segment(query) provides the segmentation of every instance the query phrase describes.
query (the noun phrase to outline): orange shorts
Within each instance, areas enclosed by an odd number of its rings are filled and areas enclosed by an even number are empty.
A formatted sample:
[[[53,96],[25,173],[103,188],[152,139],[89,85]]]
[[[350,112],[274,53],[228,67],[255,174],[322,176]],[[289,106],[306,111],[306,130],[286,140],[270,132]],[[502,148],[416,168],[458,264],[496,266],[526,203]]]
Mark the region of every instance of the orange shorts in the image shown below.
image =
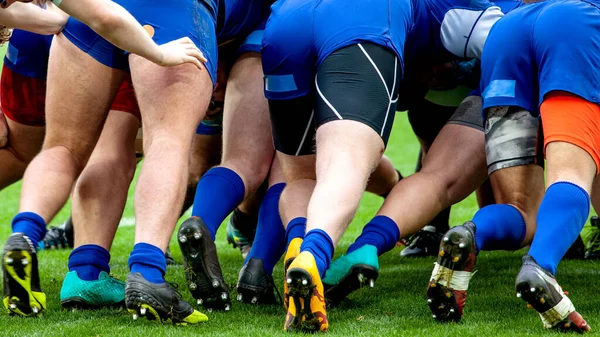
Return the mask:
[[[575,145],[583,149],[592,157],[596,164],[597,172],[600,172],[600,105],[593,103],[573,94],[561,91],[555,91],[546,95],[544,100],[540,107],[541,118],[543,127],[544,139],[544,149],[550,142],[561,141]]]

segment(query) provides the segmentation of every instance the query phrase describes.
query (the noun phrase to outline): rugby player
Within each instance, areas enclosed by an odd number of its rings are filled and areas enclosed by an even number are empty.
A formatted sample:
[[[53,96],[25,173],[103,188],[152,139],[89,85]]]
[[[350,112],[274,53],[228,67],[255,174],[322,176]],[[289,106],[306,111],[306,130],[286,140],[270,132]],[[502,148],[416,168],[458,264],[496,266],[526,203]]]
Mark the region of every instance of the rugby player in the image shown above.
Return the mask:
[[[557,265],[578,236],[588,216],[592,187],[599,165],[597,134],[600,115],[597,96],[594,92],[599,80],[597,72],[591,71],[598,63],[598,9],[595,4],[582,1],[558,0],[528,5],[511,12],[495,26],[491,32],[482,57],[482,73],[483,105],[486,122],[486,146],[488,166],[493,172],[495,195],[503,195],[500,204],[481,209],[471,221],[447,232],[440,248],[440,258],[430,281],[428,293],[446,318],[456,318],[445,314],[450,310],[462,309],[477,254],[480,250],[513,249],[532,243],[515,282],[517,295],[538,311],[545,328],[586,332],[591,329],[555,280]],[[536,156],[545,153],[547,167],[544,192],[544,177],[540,167],[534,165]],[[537,138],[540,116],[544,132],[543,141]],[[441,293],[449,291],[452,295],[444,301]],[[542,144],[544,151],[535,151]],[[514,31],[524,32],[515,37]]]
[[[49,65],[46,120],[47,128],[43,151],[30,164],[25,174],[21,198],[20,212],[13,221],[13,233],[4,248],[3,262],[6,304],[12,312],[27,315],[39,314],[45,306],[45,297],[40,289],[35,250],[31,242],[37,242],[43,235],[46,224],[64,204],[75,181],[88,159],[100,134],[110,103],[129,68],[143,118],[145,161],[136,190],[136,243],[129,259],[131,272],[128,276],[124,299],[128,309],[136,315],[148,315],[158,320],[185,323],[196,323],[207,320],[206,316],[193,309],[164,279],[166,268],[164,253],[181,207],[188,174],[189,152],[194,131],[208,107],[216,69],[216,4],[187,1],[157,3],[151,6],[136,0],[117,1],[135,14],[137,20],[147,25],[148,33],[141,28],[142,38],[133,38],[138,34],[130,28],[127,38],[139,47],[146,41],[151,46],[157,46],[148,36],[161,43],[188,36],[207,58],[206,66],[180,64],[186,60],[181,54],[198,51],[194,45],[187,51],[172,45],[159,48],[160,59],[168,53],[167,63],[180,66],[164,68],[134,54],[129,55],[98,36],[82,24],[71,18],[62,33],[55,38],[51,50],[51,61]],[[105,264],[110,255],[98,245],[91,245],[99,264]],[[110,25],[110,36],[129,31],[124,25]],[[82,4],[76,1],[65,0],[63,4]],[[75,6],[87,13],[93,8]]]

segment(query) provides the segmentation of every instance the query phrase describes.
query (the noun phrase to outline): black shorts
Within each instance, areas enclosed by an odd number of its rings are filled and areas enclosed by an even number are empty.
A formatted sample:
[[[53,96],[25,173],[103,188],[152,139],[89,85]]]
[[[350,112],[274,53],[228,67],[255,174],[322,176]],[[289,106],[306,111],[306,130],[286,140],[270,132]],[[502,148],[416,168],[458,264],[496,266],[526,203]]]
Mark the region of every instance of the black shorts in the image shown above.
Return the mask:
[[[421,99],[409,106],[407,111],[410,124],[417,136],[427,144],[431,145],[439,133],[446,124],[457,124],[473,128],[483,132],[483,122],[481,113],[482,103],[481,97],[477,96],[467,96],[458,107],[444,106],[433,103],[424,98]]]
[[[269,104],[275,148],[279,151],[291,155],[308,155],[314,153],[314,141],[316,128],[330,121],[343,120],[351,120],[360,122],[370,127],[380,135],[385,144],[387,144],[395,116],[398,89],[402,74],[402,63],[393,51],[379,45],[368,43],[361,43],[339,49],[328,56],[316,72],[314,96],[305,96],[288,100],[269,100]]]

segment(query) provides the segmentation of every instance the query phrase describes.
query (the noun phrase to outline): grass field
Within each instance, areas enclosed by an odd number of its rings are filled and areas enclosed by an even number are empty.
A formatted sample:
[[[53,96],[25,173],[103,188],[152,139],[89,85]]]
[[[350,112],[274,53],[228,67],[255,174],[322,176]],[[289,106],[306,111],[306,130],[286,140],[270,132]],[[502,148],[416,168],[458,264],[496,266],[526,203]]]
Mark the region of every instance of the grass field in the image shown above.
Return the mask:
[[[435,259],[427,258],[406,260],[399,257],[400,248],[397,248],[381,257],[382,273],[374,289],[364,289],[355,293],[339,307],[329,311],[330,326],[329,336],[525,336],[545,335],[551,333],[544,330],[536,313],[526,309],[524,303],[515,297],[513,285],[523,251],[512,253],[501,252],[481,253],[477,267],[478,272],[472,281],[465,317],[462,323],[445,325],[434,322],[425,301],[425,288]],[[197,326],[179,327],[158,324],[142,319],[135,321],[123,310],[82,311],[72,312],[61,309],[58,297],[62,281],[67,269],[68,251],[42,251],[39,255],[42,287],[48,296],[47,312],[39,318],[29,319],[0,315],[0,336],[182,336],[260,336],[283,335],[282,329],[285,312],[281,306],[259,307],[235,303],[230,313],[208,313],[210,321]],[[559,268],[558,276],[565,290],[569,290],[573,301],[592,327],[600,328],[599,289],[600,269],[597,262],[581,261],[565,261]],[[416,140],[407,122],[405,113],[398,114],[387,154],[405,175],[413,172],[418,150]],[[128,254],[133,245],[133,206],[130,198],[112,250],[112,274],[121,279],[126,278]],[[226,244],[224,225],[216,236],[219,255],[225,278],[233,290],[242,261],[240,253]],[[336,257],[359,235],[362,226],[370,219],[382,202],[381,198],[365,195],[357,215],[336,251]],[[3,244],[10,232],[10,221],[18,206],[20,183],[0,192],[0,244]],[[451,223],[456,225],[468,220],[476,210],[476,200],[472,196],[452,208]],[[180,289],[187,301],[193,300],[185,285],[182,265],[169,267],[167,278],[181,285]],[[67,219],[70,209],[68,204],[53,223],[57,224]],[[181,262],[181,255],[174,239],[172,245],[175,259]],[[275,269],[275,280],[283,280],[281,262]],[[128,194],[133,197],[133,186]]]

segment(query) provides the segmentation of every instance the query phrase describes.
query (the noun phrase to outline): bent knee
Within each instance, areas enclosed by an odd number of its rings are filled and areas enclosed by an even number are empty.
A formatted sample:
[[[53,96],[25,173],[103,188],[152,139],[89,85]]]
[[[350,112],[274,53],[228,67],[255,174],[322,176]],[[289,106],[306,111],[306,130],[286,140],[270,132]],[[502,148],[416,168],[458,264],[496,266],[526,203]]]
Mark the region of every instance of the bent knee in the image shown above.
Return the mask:
[[[267,178],[272,162],[271,158],[267,160],[258,156],[254,157],[246,155],[246,158],[238,158],[224,162],[221,166],[226,167],[235,171],[241,176],[249,190],[256,190]]]

